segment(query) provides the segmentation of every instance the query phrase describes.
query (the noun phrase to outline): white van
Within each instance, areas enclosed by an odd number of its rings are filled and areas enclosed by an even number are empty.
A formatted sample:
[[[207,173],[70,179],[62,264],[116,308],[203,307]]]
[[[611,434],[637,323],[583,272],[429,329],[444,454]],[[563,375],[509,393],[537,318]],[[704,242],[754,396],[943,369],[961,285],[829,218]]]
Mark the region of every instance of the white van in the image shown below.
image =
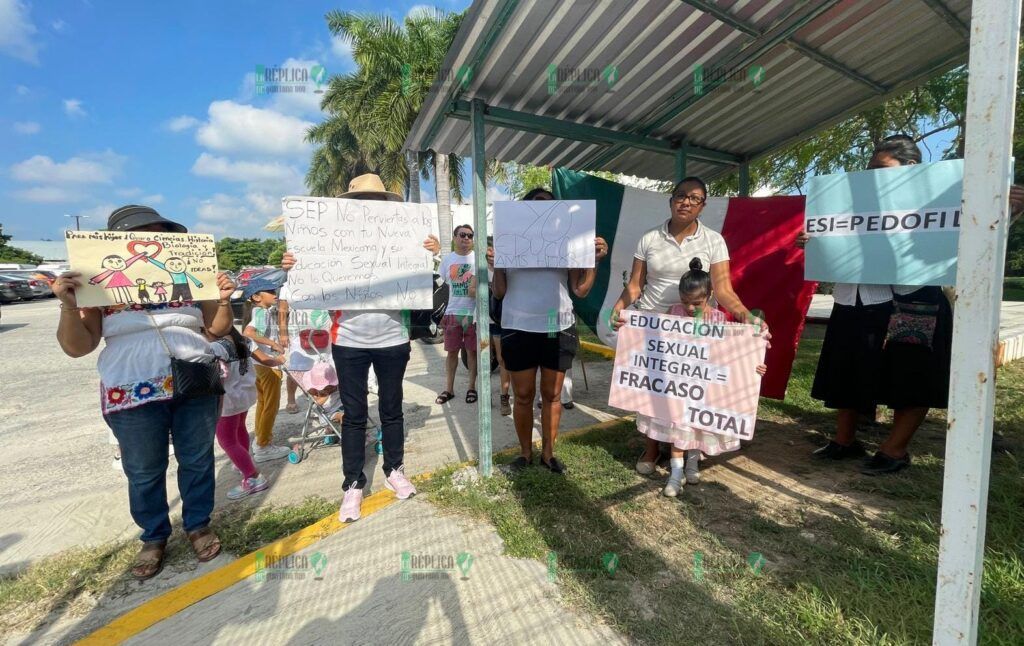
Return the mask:
[[[36,269],[36,265],[32,264],[3,263],[0,263],[0,271],[5,270],[17,270]]]

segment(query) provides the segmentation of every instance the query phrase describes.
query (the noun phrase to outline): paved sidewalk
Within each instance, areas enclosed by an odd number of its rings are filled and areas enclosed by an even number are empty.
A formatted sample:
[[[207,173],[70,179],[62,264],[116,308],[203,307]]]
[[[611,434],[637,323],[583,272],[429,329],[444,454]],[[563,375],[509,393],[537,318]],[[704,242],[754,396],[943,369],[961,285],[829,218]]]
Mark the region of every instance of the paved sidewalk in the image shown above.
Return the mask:
[[[98,406],[99,380],[95,367],[98,351],[79,360],[63,355],[55,340],[58,311],[55,299],[4,306],[0,334],[0,492],[0,572],[16,570],[41,557],[73,547],[92,545],[139,535],[128,511],[126,481],[122,473],[111,468],[113,450]],[[414,342],[405,384],[406,446],[407,472],[411,475],[434,470],[444,464],[476,459],[478,442],[477,406],[465,403],[466,371],[460,366],[456,384],[457,398],[442,407],[432,402],[444,384],[443,348]],[[228,503],[224,495],[240,479],[217,446],[217,506],[284,504],[297,502],[312,494],[340,498],[340,455],[337,447],[316,449],[298,466],[280,460],[259,465],[271,483],[271,490],[237,503]],[[578,361],[574,365],[577,408],[563,412],[562,429],[570,429],[604,421],[622,413],[606,407],[610,362],[587,363],[590,391],[585,391]],[[498,374],[493,375],[493,447],[495,451],[516,444],[511,418],[500,417],[497,408]],[[299,431],[302,415],[289,415],[282,410],[275,425],[275,442],[282,443]],[[367,464],[370,491],[381,486],[379,459],[370,447]],[[176,464],[172,457],[167,486],[173,515],[180,515],[176,481]]]

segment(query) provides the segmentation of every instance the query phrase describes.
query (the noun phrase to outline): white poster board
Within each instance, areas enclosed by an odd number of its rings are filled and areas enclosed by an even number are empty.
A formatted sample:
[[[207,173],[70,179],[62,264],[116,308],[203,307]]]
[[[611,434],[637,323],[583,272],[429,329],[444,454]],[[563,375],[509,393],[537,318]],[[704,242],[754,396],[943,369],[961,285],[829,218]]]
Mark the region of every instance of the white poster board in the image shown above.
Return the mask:
[[[494,234],[495,268],[591,268],[595,267],[596,205],[595,200],[539,201],[499,201],[494,203]]]
[[[433,256],[422,245],[432,232],[434,216],[425,205],[410,203],[297,196],[282,199],[287,249],[297,260],[288,277],[291,293],[290,306],[299,309],[359,310],[378,309],[392,310],[429,309],[433,307]]]

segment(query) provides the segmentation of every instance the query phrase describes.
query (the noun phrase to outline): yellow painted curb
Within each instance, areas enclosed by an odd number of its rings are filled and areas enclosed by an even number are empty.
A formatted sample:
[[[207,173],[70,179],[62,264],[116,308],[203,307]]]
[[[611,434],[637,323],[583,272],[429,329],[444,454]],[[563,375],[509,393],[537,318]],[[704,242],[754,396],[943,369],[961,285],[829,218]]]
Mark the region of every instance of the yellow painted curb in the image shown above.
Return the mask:
[[[194,604],[218,593],[256,574],[256,553],[275,558],[288,556],[348,527],[352,523],[341,523],[336,512],[286,537],[262,547],[194,580],[188,581],[124,614],[75,643],[88,646],[123,642]],[[364,518],[396,502],[393,492],[385,489],[371,495],[364,500],[361,514]],[[631,420],[634,416],[626,416],[571,430],[559,434],[562,438],[582,435],[588,432],[614,426],[622,422]],[[431,478],[434,472],[425,472],[414,477],[413,482],[422,482]],[[492,455],[508,455],[518,452],[518,447],[510,447]],[[476,461],[467,461],[458,466],[471,466]]]
[[[252,576],[256,571],[256,554],[261,551],[265,556],[278,558],[290,555],[348,527],[352,523],[341,523],[336,512],[329,516],[290,535],[237,559],[232,562],[198,578],[187,582],[135,608],[77,642],[84,645],[120,643],[194,604]],[[364,518],[396,502],[393,492],[385,489],[370,495],[364,500],[361,514]]]
[[[613,360],[615,356],[615,350],[607,346],[600,344],[585,341],[581,341],[580,346],[585,349]]]

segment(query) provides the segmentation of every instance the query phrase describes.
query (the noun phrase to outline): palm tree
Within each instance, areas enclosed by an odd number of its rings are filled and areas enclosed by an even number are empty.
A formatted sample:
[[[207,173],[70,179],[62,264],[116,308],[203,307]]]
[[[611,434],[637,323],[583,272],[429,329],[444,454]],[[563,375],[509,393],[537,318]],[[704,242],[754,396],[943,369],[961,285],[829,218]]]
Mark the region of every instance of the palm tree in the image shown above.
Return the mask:
[[[388,16],[332,11],[325,16],[330,32],[350,42],[357,70],[331,79],[321,107],[330,114],[327,123],[343,121],[353,136],[357,148],[388,187],[403,193],[406,185],[414,195],[417,170],[424,179],[433,174],[437,185],[439,220],[443,248],[451,233],[450,195],[462,200],[462,166],[460,157],[424,151],[414,157],[405,155],[402,149],[406,137],[426,97],[433,91],[447,90],[436,86],[439,68],[461,21],[462,14],[449,14],[433,9],[416,11],[400,24]],[[339,148],[332,156],[315,152],[310,170],[311,180],[336,184],[345,171],[332,165],[350,163],[355,157],[348,148]],[[336,124],[324,130],[341,129]]]

